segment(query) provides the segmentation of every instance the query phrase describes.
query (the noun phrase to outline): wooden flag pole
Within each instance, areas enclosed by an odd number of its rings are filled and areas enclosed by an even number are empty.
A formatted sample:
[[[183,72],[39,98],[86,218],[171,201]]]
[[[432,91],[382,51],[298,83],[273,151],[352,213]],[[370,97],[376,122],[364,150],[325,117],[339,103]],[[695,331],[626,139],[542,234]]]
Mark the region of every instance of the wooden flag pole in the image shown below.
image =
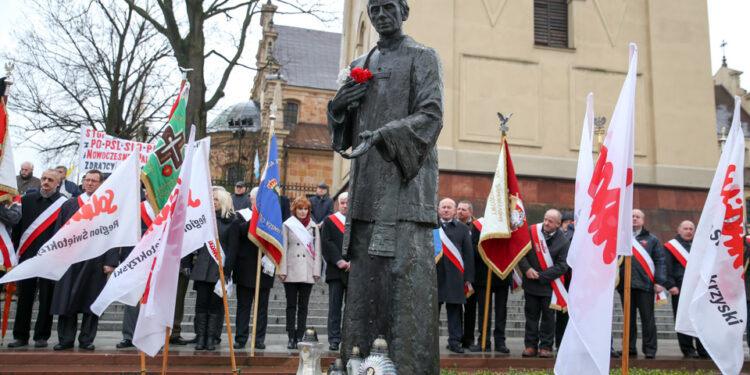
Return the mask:
[[[234,350],[232,336],[230,316],[228,306],[226,289],[225,278],[223,270],[223,264],[221,254],[221,246],[219,242],[218,233],[217,234],[216,240],[217,246],[217,250],[216,254],[219,266],[219,271],[222,290],[222,296],[224,308],[226,324],[227,325],[228,343],[230,351],[230,355],[232,367],[232,372],[234,373],[238,372],[237,370]],[[216,232],[219,231],[215,228]]]
[[[139,350],[140,355],[141,369],[141,374],[145,374],[147,373],[146,366],[145,352]],[[167,337],[169,337],[168,335]]]
[[[486,347],[487,337],[487,330],[489,311],[491,291],[492,270],[488,268],[487,281],[486,285],[485,302],[483,320],[481,349],[484,353]],[[494,323],[497,324],[497,322]]]
[[[258,253],[256,273],[256,279],[254,296],[253,303],[253,320],[252,324],[251,345],[251,351],[250,353],[251,357],[254,357],[256,330],[258,308],[258,304],[260,284],[261,268],[262,252],[260,248],[258,248]]]
[[[166,327],[166,333],[165,342],[163,350],[163,354],[162,369],[161,374],[164,375],[166,372],[168,356],[168,352],[170,333],[170,327]]]

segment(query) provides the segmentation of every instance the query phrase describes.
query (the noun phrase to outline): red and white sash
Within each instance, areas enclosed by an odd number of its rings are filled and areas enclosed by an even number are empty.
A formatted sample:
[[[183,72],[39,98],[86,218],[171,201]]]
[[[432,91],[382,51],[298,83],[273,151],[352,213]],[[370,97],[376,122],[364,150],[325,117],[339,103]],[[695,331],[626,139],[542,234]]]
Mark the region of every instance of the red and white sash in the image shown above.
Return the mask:
[[[18,258],[6,226],[0,224],[0,270],[8,270],[18,264]]]
[[[478,230],[481,233],[483,227],[484,217],[477,219],[472,223]]]
[[[639,263],[644,270],[651,281],[653,285],[655,282],[654,273],[655,275],[655,265],[651,257],[645,249],[639,242],[637,239],[633,238],[633,256]],[[655,306],[658,306],[667,303],[667,296],[663,289],[660,293],[655,293]]]
[[[335,214],[329,215],[329,217],[336,227],[343,233],[345,232],[345,224],[344,224],[346,219],[344,215],[340,212],[336,212]]]
[[[531,228],[532,241],[534,245],[536,255],[543,271],[553,266],[554,264],[542,232],[542,224],[534,224]],[[567,292],[564,285],[564,278],[562,276],[550,282],[553,290],[550,308],[566,312],[567,310]]]
[[[519,273],[517,269],[514,268],[514,269],[512,273],[512,293],[515,293],[522,290],[522,278]]]
[[[313,236],[309,233],[305,227],[295,216],[290,216],[284,223],[296,236],[308,250],[314,260],[316,256],[314,246],[314,240]]]
[[[150,227],[156,215],[155,215],[151,206],[148,201],[142,201],[140,205],[140,212],[141,218],[148,228],[149,227]]]
[[[462,274],[464,273],[464,262],[462,258],[461,254],[457,248],[452,242],[445,232],[441,226],[439,230],[439,233],[443,249],[444,255],[459,269]]]
[[[677,239],[673,239],[664,244],[664,245],[681,264],[684,269],[687,264],[687,259],[689,255],[687,251]]]
[[[19,244],[18,256],[20,257],[37,237],[55,222],[59,214],[60,208],[67,199],[62,195],[56,200],[33,221],[22,235]]]

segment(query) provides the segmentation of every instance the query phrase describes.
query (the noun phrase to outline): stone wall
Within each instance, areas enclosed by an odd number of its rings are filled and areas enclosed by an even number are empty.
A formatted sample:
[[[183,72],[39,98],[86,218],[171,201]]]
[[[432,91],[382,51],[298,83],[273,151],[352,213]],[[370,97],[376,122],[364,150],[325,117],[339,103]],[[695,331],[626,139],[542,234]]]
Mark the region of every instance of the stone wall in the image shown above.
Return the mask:
[[[333,151],[321,151],[309,150],[289,149],[287,159],[288,167],[285,166],[282,160],[281,171],[281,178],[283,183],[293,185],[301,185],[316,186],[319,182],[324,182],[330,185],[332,180],[332,171]],[[290,197],[301,195],[292,191],[284,193]],[[284,181],[284,168],[286,167],[286,181]]]
[[[327,104],[333,97],[335,92],[331,91],[297,87],[291,86],[283,86],[283,100],[286,102],[291,101],[295,101],[299,103],[298,119],[297,123],[304,123],[327,124],[327,119],[326,114]],[[283,110],[279,112],[283,117]]]

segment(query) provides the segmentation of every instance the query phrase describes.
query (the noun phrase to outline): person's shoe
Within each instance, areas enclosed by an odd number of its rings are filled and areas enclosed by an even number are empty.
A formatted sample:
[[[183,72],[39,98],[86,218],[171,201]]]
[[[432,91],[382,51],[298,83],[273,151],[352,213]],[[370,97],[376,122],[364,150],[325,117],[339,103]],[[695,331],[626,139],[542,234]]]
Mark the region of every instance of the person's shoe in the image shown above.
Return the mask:
[[[655,353],[645,353],[644,356],[647,359],[654,359],[655,357]]]
[[[495,352],[498,352],[504,354],[509,354],[510,352],[509,348],[504,344],[496,344],[495,348]]]
[[[266,348],[266,344],[265,346],[264,342],[256,342],[255,347],[257,349],[262,350]]]
[[[611,349],[610,353],[610,357],[613,358],[620,358],[622,354],[620,351],[616,351],[613,349]]]
[[[71,349],[75,346],[72,344],[65,344],[59,343],[53,347],[53,350],[58,351]]]
[[[472,345],[469,347],[469,351],[474,352],[482,352],[481,345]],[[485,347],[485,351],[490,351],[490,345],[488,345]]]
[[[466,349],[470,348],[471,344],[471,343],[462,342],[461,345],[462,348]]]
[[[337,342],[332,342],[334,343],[330,343],[329,348],[330,351],[339,351],[339,343]]]
[[[297,345],[296,339],[292,338],[289,338],[287,346],[287,349],[292,350],[296,349],[296,343]]]
[[[634,357],[638,356],[637,355],[637,350],[629,350],[629,356]]]
[[[23,347],[28,345],[28,340],[14,340],[14,341],[8,344],[7,347],[10,348],[14,348]]]
[[[95,346],[93,343],[90,343],[86,344],[79,344],[79,348],[84,350],[91,351],[95,350]]]
[[[178,336],[176,337],[171,337],[169,341],[171,343],[169,344],[178,345],[185,345],[189,344],[189,342],[181,337],[182,336]]]
[[[34,346],[36,348],[44,348],[48,346],[47,340],[39,339],[41,340],[36,340]]]
[[[246,344],[243,342],[239,342],[235,341],[233,345],[234,349],[240,349],[244,348]]]
[[[543,358],[551,358],[553,357],[553,353],[550,350],[542,349],[540,351],[539,349],[538,357]]]
[[[131,340],[125,339],[122,340],[122,341],[115,345],[117,349],[129,348],[134,346]]]
[[[710,355],[704,350],[702,351],[698,351],[698,357],[704,359],[710,359]]]
[[[197,343],[197,335],[195,336],[191,339],[190,340],[186,340],[184,341],[188,344],[193,344]]]
[[[536,357],[537,353],[537,351],[535,348],[527,347],[522,353],[522,357]]]
[[[684,354],[684,358],[696,359],[700,357],[699,356],[696,352],[690,352],[686,353],[682,353]]]
[[[464,351],[460,344],[450,345],[450,343],[447,347],[448,350],[455,353],[462,354],[464,353]]]

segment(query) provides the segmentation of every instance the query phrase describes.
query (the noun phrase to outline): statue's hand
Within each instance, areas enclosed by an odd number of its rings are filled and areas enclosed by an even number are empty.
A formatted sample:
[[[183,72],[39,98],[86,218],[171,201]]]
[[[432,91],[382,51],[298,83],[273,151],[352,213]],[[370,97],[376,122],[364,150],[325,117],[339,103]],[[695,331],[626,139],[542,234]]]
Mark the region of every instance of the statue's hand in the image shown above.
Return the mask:
[[[350,155],[342,151],[339,152],[343,157],[349,159],[353,159],[358,157],[366,153],[372,146],[376,144],[382,140],[382,136],[379,132],[367,131],[363,131],[359,136],[362,141]]]
[[[365,94],[367,87],[367,83],[361,84],[349,79],[338,91],[331,101],[331,110],[335,113],[339,113],[348,108],[351,104],[359,102],[360,100]]]

